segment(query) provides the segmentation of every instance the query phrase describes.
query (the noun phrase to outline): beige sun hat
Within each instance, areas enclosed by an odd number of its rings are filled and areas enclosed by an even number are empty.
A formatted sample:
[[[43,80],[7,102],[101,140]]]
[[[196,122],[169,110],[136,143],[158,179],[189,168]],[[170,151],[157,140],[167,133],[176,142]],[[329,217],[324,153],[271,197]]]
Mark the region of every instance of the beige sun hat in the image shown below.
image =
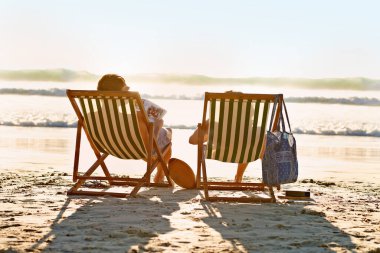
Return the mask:
[[[195,176],[193,171],[189,165],[185,162],[179,159],[175,158],[171,158],[168,163],[169,175],[172,180],[178,185],[182,187],[187,189],[191,189],[195,188],[196,184]]]

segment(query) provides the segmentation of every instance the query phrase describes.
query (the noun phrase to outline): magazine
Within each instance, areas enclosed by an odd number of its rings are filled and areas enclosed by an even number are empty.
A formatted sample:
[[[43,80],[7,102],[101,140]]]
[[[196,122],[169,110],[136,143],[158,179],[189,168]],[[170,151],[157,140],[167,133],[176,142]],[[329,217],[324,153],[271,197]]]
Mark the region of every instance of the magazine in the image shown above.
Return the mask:
[[[142,99],[144,106],[144,108],[147,114],[150,121],[153,122],[157,119],[162,119],[165,114],[166,114],[166,110],[161,107],[158,105],[146,99]]]

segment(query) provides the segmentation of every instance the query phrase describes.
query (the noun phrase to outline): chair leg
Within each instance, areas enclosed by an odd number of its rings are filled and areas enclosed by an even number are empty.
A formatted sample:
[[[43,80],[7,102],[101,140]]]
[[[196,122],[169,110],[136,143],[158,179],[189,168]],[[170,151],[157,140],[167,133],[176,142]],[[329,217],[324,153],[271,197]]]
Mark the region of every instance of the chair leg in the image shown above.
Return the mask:
[[[200,183],[201,179],[201,154],[198,149],[197,167],[196,182],[196,188],[200,188],[201,186],[201,181]]]
[[[108,179],[109,177],[108,181],[110,185],[112,185],[112,181],[113,182],[111,178],[112,178],[110,173],[107,167],[103,161],[100,163],[101,169],[102,167],[103,172]],[[97,158],[99,159],[101,158],[101,154],[97,151],[96,153],[94,149],[94,152]]]
[[[84,175],[85,176],[90,176],[97,168],[100,164],[104,163],[104,160],[107,158],[108,154],[103,154],[88,170]],[[83,184],[86,180],[84,179],[79,179],[74,185],[68,192],[68,194],[75,194],[75,193]]]
[[[165,149],[160,156],[160,153],[157,157],[161,166],[168,183],[169,183],[169,186],[173,186],[172,180],[170,179],[169,172],[167,165],[167,163],[164,159],[164,157],[168,154],[169,150],[171,152],[171,144],[172,146],[171,142]],[[170,154],[169,158],[167,158],[166,157],[167,161],[170,159],[171,153]],[[157,147],[158,149],[158,146]]]
[[[152,185],[168,186],[172,186],[172,183],[168,173],[168,170],[162,158],[157,158],[156,160],[148,164],[151,164],[151,167],[147,169],[147,171],[144,175],[142,181],[136,185],[130,194],[133,197],[135,197],[137,193],[140,189],[142,187],[145,185],[148,186],[150,185],[150,178],[152,173],[157,166],[158,161],[159,162],[162,164],[165,175],[167,176],[168,182],[167,184],[159,184],[161,183],[155,184],[155,183]],[[166,172],[165,170],[166,168]]]
[[[169,171],[166,164],[164,163],[163,162],[162,166],[164,173],[168,183],[168,185],[172,187],[173,185],[173,183],[169,175]]]
[[[76,182],[77,181],[78,173],[79,162],[80,148],[81,138],[82,122],[81,124],[78,120],[77,135],[76,142],[75,155],[74,162],[73,177],[73,181]],[[101,167],[110,185],[113,183],[111,175],[105,163],[102,161],[100,164]],[[91,145],[92,148],[94,153],[98,160],[101,158],[101,154],[96,148]]]
[[[242,183],[222,182],[218,181],[218,182],[213,181],[208,183],[206,168],[206,164],[205,160],[201,160],[201,165],[203,181],[204,197],[207,201],[224,201],[229,202],[252,203],[276,203],[276,198],[272,186],[267,186],[263,183]],[[232,190],[243,190],[264,191],[266,186],[268,187],[270,196],[269,198],[257,197],[236,197],[214,196],[209,196],[209,190],[224,190],[228,191]]]
[[[105,176],[109,178],[108,180],[109,184],[112,184],[113,183],[111,175],[106,165],[104,164],[106,163],[101,163],[100,165],[105,175]]]
[[[151,166],[151,167],[147,169],[147,171],[144,175],[141,182],[136,185],[133,189],[130,194],[133,197],[135,197],[137,193],[140,189],[141,187],[145,185],[149,186],[150,178],[150,177],[152,173],[155,168],[156,167]]]
[[[203,184],[206,201],[207,200],[209,199],[208,188],[207,176],[206,167],[205,161],[203,158],[201,165],[202,163],[202,168],[203,180]]]
[[[76,182],[77,180],[79,163],[80,149],[81,135],[82,125],[81,121],[78,121],[77,126],[77,132],[75,150],[74,162],[73,175],[73,182]]]
[[[201,162],[204,158],[203,149],[203,133],[202,128],[200,123],[199,122],[197,127],[198,131],[198,135],[197,140],[198,140],[197,151],[197,165],[196,184],[196,188],[200,188],[201,184],[200,179],[201,181]]]
[[[274,193],[272,185],[271,187],[270,185],[269,190],[270,194],[272,202],[272,203],[276,203],[276,199]]]

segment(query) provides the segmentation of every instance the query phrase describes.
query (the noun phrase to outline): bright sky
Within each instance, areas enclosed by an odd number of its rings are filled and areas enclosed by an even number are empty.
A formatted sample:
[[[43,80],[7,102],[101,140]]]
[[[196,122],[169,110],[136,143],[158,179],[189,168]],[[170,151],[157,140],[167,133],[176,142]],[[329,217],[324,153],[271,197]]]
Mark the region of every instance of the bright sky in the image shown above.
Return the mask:
[[[202,74],[224,77],[230,76],[237,77],[252,76],[275,77],[348,77],[357,76],[380,78],[380,1],[374,0],[286,0],[246,0],[213,1],[203,0],[150,0],[121,1],[111,0],[55,0],[0,0],[0,69],[26,69],[67,68],[77,70],[85,70],[99,74],[110,72],[125,74],[150,73],[173,73]]]

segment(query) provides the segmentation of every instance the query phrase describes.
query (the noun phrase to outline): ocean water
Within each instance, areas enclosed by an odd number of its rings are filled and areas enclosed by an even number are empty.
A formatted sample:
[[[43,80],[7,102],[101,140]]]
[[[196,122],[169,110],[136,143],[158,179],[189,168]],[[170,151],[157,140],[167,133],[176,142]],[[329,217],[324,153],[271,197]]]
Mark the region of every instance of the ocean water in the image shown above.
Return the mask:
[[[336,182],[359,182],[380,184],[380,138],[361,136],[334,136],[301,134],[296,136],[299,167],[299,179],[305,179],[324,180]],[[75,128],[25,127],[0,126],[0,171],[12,171],[16,169],[29,170],[49,169],[62,171],[71,174],[73,166],[76,132]],[[173,152],[172,157],[178,158],[188,163],[196,174],[197,147],[188,143],[188,139],[193,130],[187,129],[173,129]],[[145,162],[130,160],[126,161],[109,156],[105,161],[111,173],[120,174],[126,174],[132,176],[140,176],[145,172],[146,166]],[[222,177],[233,180],[236,170],[236,164],[207,160],[208,176],[213,177]],[[88,169],[96,159],[86,139],[82,137],[79,167],[82,172]],[[244,176],[257,178],[261,176],[261,159],[249,164]]]
[[[195,171],[196,164],[196,147],[188,144],[187,139],[201,118],[203,110],[203,95],[205,91],[214,92],[222,92],[230,90],[252,93],[283,93],[286,101],[293,132],[297,140],[300,166],[300,178],[331,178],[335,180],[359,180],[371,182],[380,182],[380,91],[354,90],[338,90],[281,88],[247,85],[207,85],[159,84],[138,83],[131,85],[131,90],[139,91],[142,96],[167,109],[164,119],[166,126],[173,128],[173,156],[184,160],[190,164]],[[72,167],[75,138],[76,117],[65,94],[65,89],[96,89],[96,83],[21,82],[2,82],[0,84],[0,169],[23,168],[33,168],[50,167],[70,172]],[[215,164],[209,175],[214,176],[224,176],[233,178],[234,169],[229,170],[230,164]],[[81,164],[85,167],[91,165],[94,156],[84,140]],[[254,162],[247,171],[246,176],[261,176],[261,162]],[[116,172],[122,172],[122,161],[109,159],[115,164]],[[141,169],[134,172],[139,175]],[[145,165],[137,163],[139,167]]]
[[[201,119],[203,110],[203,96],[205,91],[214,92],[223,92],[229,90],[233,90],[251,93],[283,93],[286,101],[293,132],[299,134],[333,135],[354,136],[367,136],[380,137],[380,91],[350,90],[330,90],[283,88],[273,88],[261,86],[245,85],[218,86],[214,85],[154,84],[139,83],[131,86],[131,90],[139,91],[143,98],[147,98],[168,110],[165,116],[165,125],[172,128],[193,129]],[[76,127],[76,117],[65,95],[65,89],[96,89],[96,84],[90,83],[28,82],[0,82],[0,125],[14,126],[65,127]]]

